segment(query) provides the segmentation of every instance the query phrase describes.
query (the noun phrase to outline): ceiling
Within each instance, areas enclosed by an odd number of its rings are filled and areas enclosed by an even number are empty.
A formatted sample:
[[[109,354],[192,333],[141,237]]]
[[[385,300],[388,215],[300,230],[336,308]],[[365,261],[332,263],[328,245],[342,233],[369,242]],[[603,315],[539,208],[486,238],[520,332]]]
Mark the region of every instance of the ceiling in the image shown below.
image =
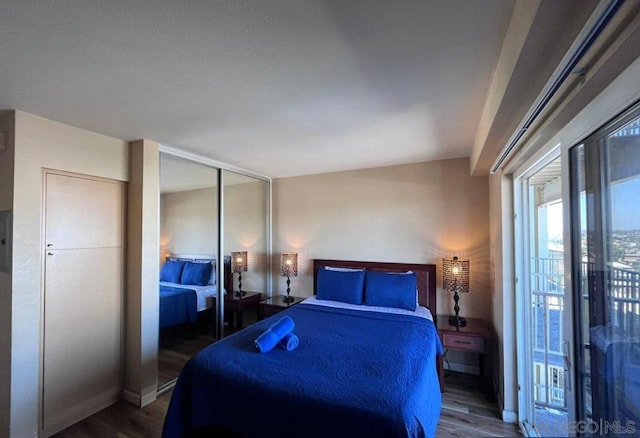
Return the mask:
[[[214,188],[218,186],[218,169],[202,164],[173,157],[163,154],[160,160],[160,193],[162,194],[195,190]],[[223,170],[223,182],[224,186],[257,182],[261,180],[227,170]]]
[[[399,1],[377,0],[177,1],[173,0],[49,1],[4,0],[0,17],[0,109],[14,108],[125,140],[146,138],[272,177],[281,177],[469,156],[514,4],[512,0],[490,1],[475,0]]]

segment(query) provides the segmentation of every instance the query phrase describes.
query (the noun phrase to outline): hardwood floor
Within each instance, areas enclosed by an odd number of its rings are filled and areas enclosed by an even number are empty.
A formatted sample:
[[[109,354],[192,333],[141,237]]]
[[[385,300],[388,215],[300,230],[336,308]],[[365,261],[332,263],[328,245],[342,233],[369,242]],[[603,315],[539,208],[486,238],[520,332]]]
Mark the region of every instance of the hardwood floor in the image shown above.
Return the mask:
[[[178,378],[180,372],[189,359],[198,352],[215,341],[213,334],[213,328],[210,324],[196,327],[181,327],[170,330],[164,330],[161,332],[158,356],[158,383],[159,387],[173,380]]]
[[[521,436],[517,424],[505,423],[501,421],[496,403],[487,400],[482,381],[476,376],[450,372],[445,373],[445,392],[443,396],[442,410],[436,436],[440,438],[457,437],[517,437]]]
[[[520,437],[517,425],[504,423],[499,419],[496,404],[488,401],[479,386],[477,377],[450,372],[446,377],[446,391],[443,395],[443,406],[436,437],[440,438],[457,437]],[[122,401],[57,434],[57,438],[100,438],[115,437],[119,438],[160,437],[165,414],[171,397],[171,390],[159,397],[157,401],[141,410]]]
[[[161,387],[165,384],[178,378],[180,372],[189,359],[199,351],[214,342],[214,318],[209,314],[200,318],[197,324],[161,329],[159,346],[158,361],[158,386]],[[243,325],[247,326],[256,322],[258,316],[257,311],[245,311],[243,317]],[[225,336],[232,334],[233,330],[231,326],[227,324],[225,327]]]

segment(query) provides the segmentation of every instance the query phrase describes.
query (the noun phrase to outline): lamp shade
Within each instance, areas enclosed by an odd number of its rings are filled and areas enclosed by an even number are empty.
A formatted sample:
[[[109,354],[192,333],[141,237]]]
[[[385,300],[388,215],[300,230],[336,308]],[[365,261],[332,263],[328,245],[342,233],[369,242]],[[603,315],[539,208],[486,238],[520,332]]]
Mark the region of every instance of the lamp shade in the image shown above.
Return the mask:
[[[447,292],[469,293],[469,260],[461,260],[457,257],[453,257],[452,259],[443,259],[443,287]]]
[[[238,273],[247,271],[248,266],[247,257],[247,251],[240,251],[238,252],[231,252],[231,269],[233,273]]]
[[[288,252],[281,254],[281,275],[289,277],[296,277],[298,272],[298,257],[297,253]]]

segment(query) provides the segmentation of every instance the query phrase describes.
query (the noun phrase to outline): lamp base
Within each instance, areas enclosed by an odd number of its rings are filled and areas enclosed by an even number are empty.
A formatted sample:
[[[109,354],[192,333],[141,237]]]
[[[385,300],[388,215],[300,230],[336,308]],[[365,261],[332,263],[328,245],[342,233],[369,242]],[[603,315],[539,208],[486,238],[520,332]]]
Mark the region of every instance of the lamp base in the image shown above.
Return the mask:
[[[246,295],[246,292],[244,291],[235,291],[234,293],[234,297],[241,297]]]
[[[296,299],[292,296],[287,295],[289,296],[284,296],[282,300],[283,302],[288,304],[293,302]]]
[[[455,315],[451,315],[453,316],[450,316],[448,321],[450,325],[457,327],[464,327],[467,325],[467,321],[462,317]]]

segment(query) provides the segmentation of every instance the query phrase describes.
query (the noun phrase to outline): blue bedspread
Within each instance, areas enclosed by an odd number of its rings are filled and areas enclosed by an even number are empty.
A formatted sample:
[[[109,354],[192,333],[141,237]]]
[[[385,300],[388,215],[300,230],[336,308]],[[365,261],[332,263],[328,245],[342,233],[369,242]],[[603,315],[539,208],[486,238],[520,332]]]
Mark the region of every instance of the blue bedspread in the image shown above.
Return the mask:
[[[160,285],[160,295],[159,314],[160,328],[181,324],[197,322],[197,299],[196,292],[193,290]]]
[[[442,354],[442,347],[433,322],[417,317],[340,309],[300,304],[245,329],[206,348],[192,358],[182,371],[174,391],[164,424],[163,437],[178,437],[196,433],[212,434],[221,429],[251,437],[358,437],[434,437],[441,408],[441,397],[436,369],[436,354]],[[295,332],[300,338],[299,347],[290,353],[278,347],[266,354],[257,353],[253,342],[259,334],[284,315],[289,315],[295,322]]]

